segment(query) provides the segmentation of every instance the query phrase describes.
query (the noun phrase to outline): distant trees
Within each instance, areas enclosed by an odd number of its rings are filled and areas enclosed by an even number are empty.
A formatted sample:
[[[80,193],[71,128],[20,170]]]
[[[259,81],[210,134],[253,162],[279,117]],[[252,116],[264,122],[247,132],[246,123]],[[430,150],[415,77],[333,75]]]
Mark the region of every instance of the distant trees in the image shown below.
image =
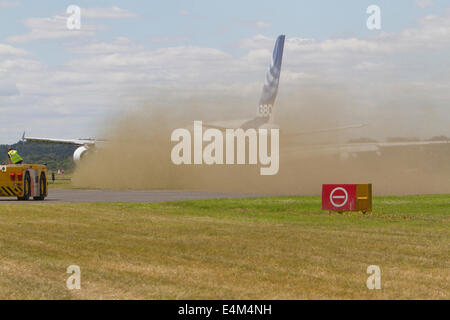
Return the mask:
[[[352,139],[347,142],[349,143],[374,143],[378,142],[377,140],[365,137],[361,137],[361,138]]]
[[[73,153],[77,146],[43,143],[37,143],[25,142],[23,145],[21,141],[10,146],[17,150],[26,163],[47,164],[47,168],[50,170],[62,169],[66,171],[71,171],[74,167],[74,163],[72,157]],[[9,145],[0,145],[0,163],[8,163],[7,153]]]
[[[450,141],[450,138],[443,135],[439,135],[441,136],[435,136],[427,140],[428,141]]]
[[[389,137],[385,140],[388,142],[409,142],[420,141],[422,140],[416,137],[409,138],[407,137]]]

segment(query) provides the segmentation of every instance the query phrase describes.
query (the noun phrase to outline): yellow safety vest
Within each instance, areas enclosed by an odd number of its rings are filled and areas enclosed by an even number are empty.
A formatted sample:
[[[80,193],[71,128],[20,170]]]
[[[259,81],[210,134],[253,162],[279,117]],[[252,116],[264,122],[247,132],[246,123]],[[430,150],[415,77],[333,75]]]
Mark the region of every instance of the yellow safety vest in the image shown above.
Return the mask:
[[[8,154],[10,158],[12,163],[15,164],[21,161],[23,161],[23,160],[17,152],[16,150],[10,150],[8,153]]]

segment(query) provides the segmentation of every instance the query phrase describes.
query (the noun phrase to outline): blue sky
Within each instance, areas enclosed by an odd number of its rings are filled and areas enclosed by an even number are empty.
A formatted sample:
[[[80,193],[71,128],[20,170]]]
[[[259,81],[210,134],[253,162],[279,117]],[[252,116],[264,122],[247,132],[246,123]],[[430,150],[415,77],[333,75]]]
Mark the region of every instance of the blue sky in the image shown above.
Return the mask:
[[[207,91],[213,96],[218,88],[231,88],[238,83],[242,89],[239,94],[258,94],[274,40],[278,34],[287,34],[284,80],[286,90],[295,90],[302,86],[321,86],[344,83],[355,103],[375,114],[383,111],[383,105],[394,102],[404,108],[414,105],[418,123],[423,108],[432,107],[441,123],[424,127],[423,136],[444,132],[450,118],[447,111],[449,74],[442,66],[449,67],[449,2],[441,0],[364,1],[360,0],[328,1],[180,1],[44,1],[0,0],[0,143],[15,142],[23,128],[35,135],[47,135],[67,138],[96,135],[98,126],[108,114],[152,98],[137,93],[150,92],[170,86],[185,87],[193,92],[199,87],[212,86]],[[71,4],[82,8],[82,30],[73,32],[65,29],[66,9]],[[366,28],[366,7],[375,4],[381,8],[382,28],[379,32]],[[372,99],[388,88],[402,88],[401,94],[381,102]],[[31,115],[18,126],[13,120],[26,112]],[[371,90],[361,90],[362,85]]]
[[[47,17],[64,14],[67,7],[74,3],[82,8],[97,7],[109,8],[115,6],[135,13],[139,16],[135,19],[96,19],[106,29],[96,35],[100,39],[107,41],[122,36],[153,46],[164,46],[164,43],[147,43],[150,37],[168,37],[181,40],[176,43],[211,47],[231,51],[235,50],[234,44],[242,38],[251,37],[257,32],[273,37],[283,33],[293,37],[312,38],[320,40],[338,37],[357,37],[372,36],[374,32],[367,29],[365,24],[367,16],[364,11],[370,4],[377,4],[383,9],[382,22],[384,31],[397,32],[413,25],[417,19],[427,14],[441,13],[447,6],[444,0],[433,0],[433,5],[421,7],[414,0],[378,1],[369,0],[319,1],[275,1],[271,0],[227,1],[208,1],[204,0],[190,1],[144,1],[140,0],[114,1],[62,1],[58,0],[28,1],[9,1],[18,5],[0,9],[0,39],[4,41],[9,36],[28,32],[22,21],[31,17]],[[41,57],[51,63],[63,59],[65,52],[53,52],[52,45],[59,47],[54,43],[29,43],[22,46],[39,52]],[[271,26],[262,31],[250,24],[257,21],[268,22]]]

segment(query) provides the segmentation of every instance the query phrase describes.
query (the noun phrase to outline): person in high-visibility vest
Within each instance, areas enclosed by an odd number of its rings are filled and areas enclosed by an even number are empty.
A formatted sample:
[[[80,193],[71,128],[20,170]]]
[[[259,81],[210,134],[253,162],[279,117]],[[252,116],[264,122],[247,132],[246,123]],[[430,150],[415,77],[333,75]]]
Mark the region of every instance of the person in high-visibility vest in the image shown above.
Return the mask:
[[[8,159],[9,163],[15,164],[19,164],[23,163],[23,158],[22,160],[21,156],[17,153],[18,152],[10,147],[8,149]]]

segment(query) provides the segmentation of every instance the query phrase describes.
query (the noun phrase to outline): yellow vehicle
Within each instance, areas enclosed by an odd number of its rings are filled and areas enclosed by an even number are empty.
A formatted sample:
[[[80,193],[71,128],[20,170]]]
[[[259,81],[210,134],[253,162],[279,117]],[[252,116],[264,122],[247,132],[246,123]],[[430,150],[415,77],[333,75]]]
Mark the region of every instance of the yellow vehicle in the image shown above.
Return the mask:
[[[31,196],[35,200],[44,200],[48,196],[47,170],[45,165],[29,164],[10,164],[8,165],[0,165],[0,197],[17,197],[18,200],[28,200]]]

